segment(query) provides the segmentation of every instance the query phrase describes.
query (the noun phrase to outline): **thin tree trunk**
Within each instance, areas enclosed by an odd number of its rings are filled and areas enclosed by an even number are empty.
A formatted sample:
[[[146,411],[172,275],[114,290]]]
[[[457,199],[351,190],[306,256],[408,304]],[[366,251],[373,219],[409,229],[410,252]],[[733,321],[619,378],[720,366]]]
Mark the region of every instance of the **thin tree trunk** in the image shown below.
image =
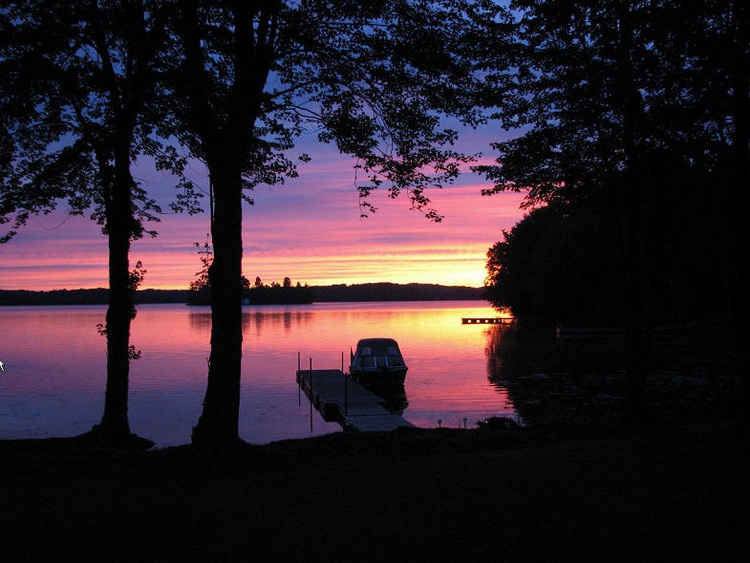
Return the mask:
[[[129,249],[129,237],[110,233],[109,241],[110,257],[110,280],[109,303],[106,318],[107,358],[107,377],[104,414],[101,423],[101,430],[108,440],[117,441],[130,436],[128,416],[129,358],[129,341],[133,300],[128,286],[129,278],[128,253]]]
[[[129,159],[120,155],[116,159],[112,195],[107,205],[107,226],[109,246],[109,303],[106,318],[107,358],[107,375],[104,412],[98,431],[101,439],[115,445],[125,443],[132,438],[128,418],[128,398],[130,351],[130,330],[134,307],[134,297],[131,285],[129,265],[129,254],[133,223],[131,195],[132,181],[129,169]]]

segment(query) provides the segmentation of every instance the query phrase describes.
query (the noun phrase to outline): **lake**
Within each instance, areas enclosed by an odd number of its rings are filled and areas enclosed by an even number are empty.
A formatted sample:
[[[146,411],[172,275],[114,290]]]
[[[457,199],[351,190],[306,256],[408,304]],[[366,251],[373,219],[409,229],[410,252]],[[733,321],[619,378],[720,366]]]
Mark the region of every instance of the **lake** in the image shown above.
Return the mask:
[[[300,394],[294,378],[299,359],[303,368],[325,369],[348,367],[349,354],[359,338],[390,337],[397,339],[409,369],[404,387],[408,404],[402,416],[419,427],[476,427],[476,422],[494,416],[516,417],[505,388],[491,383],[488,358],[492,325],[462,325],[461,317],[497,317],[495,311],[484,301],[442,301],[434,302],[320,303],[309,305],[244,307],[243,324],[244,339],[239,436],[250,443],[261,444],[279,440],[303,438],[341,431],[339,424],[324,422],[317,412],[311,413],[306,397]],[[0,439],[63,437],[84,433],[101,420],[106,376],[106,347],[104,338],[98,334],[96,325],[105,321],[105,306],[37,306],[33,307],[0,307],[0,358],[5,368],[0,373]],[[131,343],[142,352],[142,358],[131,363],[129,410],[130,430],[162,447],[189,443],[192,426],[197,423],[206,386],[210,331],[210,308],[178,304],[140,305],[132,327]]]

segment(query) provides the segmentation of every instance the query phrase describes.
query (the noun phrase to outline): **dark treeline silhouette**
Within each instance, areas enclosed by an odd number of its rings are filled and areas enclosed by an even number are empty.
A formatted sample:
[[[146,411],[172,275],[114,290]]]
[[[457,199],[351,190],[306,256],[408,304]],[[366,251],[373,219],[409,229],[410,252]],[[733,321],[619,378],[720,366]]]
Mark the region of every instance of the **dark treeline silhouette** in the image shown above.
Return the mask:
[[[628,290],[620,253],[621,241],[616,224],[601,202],[586,201],[566,203],[559,202],[532,210],[488,251],[488,286],[485,294],[492,305],[511,309],[515,317],[529,323],[551,326],[625,327],[630,311],[625,296]],[[710,238],[671,225],[699,220],[703,207],[690,209],[683,198],[668,215],[677,214],[679,221],[666,216],[658,239],[650,239],[649,246],[655,254],[649,258],[658,267],[650,284],[651,307],[643,321],[649,326],[683,324],[723,315],[723,289],[715,278],[719,267]]]
[[[251,287],[243,288],[243,302],[253,305],[274,304],[309,304],[313,302],[314,298],[314,293],[311,287],[298,282],[293,285],[290,277],[285,277],[282,284],[273,281],[270,285],[263,284],[259,277]]]
[[[258,276],[252,286],[244,275],[240,278],[242,291],[241,298],[243,304],[257,305],[278,304],[311,304],[314,299],[314,293],[311,288],[298,282],[293,284],[291,278],[285,277],[281,285],[275,281],[268,285],[264,284]],[[196,275],[196,279],[190,283],[186,300],[188,305],[211,305],[212,293],[210,278],[210,271],[214,261],[214,255],[210,240],[210,234],[208,234],[205,243],[193,243],[199,250],[201,269]]]
[[[284,278],[282,285],[273,281],[270,285],[264,284],[258,277],[252,287],[243,275],[242,280],[242,302],[246,305],[291,304],[311,304],[314,300],[314,292],[310,286],[297,283],[293,284],[289,277]],[[203,276],[196,282],[192,282],[186,297],[187,305],[210,305],[212,297],[212,292],[207,276]]]
[[[246,305],[275,304],[302,304],[316,302],[349,302],[460,300],[476,300],[483,299],[484,289],[460,286],[448,286],[415,283],[409,284],[380,283],[320,286],[296,285],[288,287],[277,284],[262,285],[261,291],[250,287],[245,288]],[[0,306],[23,305],[106,305],[108,301],[108,290],[103,288],[87,289],[38,291],[24,290],[0,290]],[[135,302],[139,304],[170,303],[187,303],[191,305],[210,305],[210,293],[200,293],[189,290],[173,290],[145,289],[136,291]],[[263,296],[263,291],[268,291],[268,296]]]
[[[721,318],[733,330],[740,371],[748,378],[748,292],[750,272],[748,220],[740,201],[750,185],[750,32],[750,11],[744,2],[599,2],[596,6],[552,0],[546,2],[520,1],[513,4],[519,10],[518,41],[511,61],[519,71],[498,78],[506,87],[500,110],[507,128],[525,128],[518,137],[494,145],[500,154],[494,166],[479,166],[495,184],[487,193],[526,189],[528,216],[489,250],[488,296],[496,306],[510,307],[523,321],[614,325],[623,328],[631,413],[640,416],[651,361],[652,333],[655,326]]]
[[[42,291],[22,290],[0,290],[0,306],[19,305],[106,305],[109,301],[109,290],[104,288],[95,288],[93,289],[78,289],[70,290],[66,289]],[[168,290],[145,289],[135,292],[135,303],[139,304],[158,303],[185,303],[187,296],[187,290]]]
[[[460,286],[448,286],[414,283],[404,284],[385,283],[376,283],[345,285],[318,286],[314,287],[316,301],[328,302],[363,301],[417,301],[440,300],[471,300],[483,298],[483,289]]]
[[[44,291],[18,290],[0,290],[0,305],[6,306],[12,305],[108,305],[109,295],[108,290],[103,288],[97,288],[95,289],[58,290]]]

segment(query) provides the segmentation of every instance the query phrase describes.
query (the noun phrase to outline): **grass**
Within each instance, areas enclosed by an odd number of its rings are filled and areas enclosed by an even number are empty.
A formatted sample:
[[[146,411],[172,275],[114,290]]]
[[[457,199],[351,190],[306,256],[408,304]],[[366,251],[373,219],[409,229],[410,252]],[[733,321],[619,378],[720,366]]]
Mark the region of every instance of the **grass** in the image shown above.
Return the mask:
[[[391,559],[406,561],[539,561],[592,560],[621,561],[679,559],[683,561],[744,561],[750,552],[746,531],[750,529],[746,439],[733,435],[733,416],[716,416],[692,424],[616,425],[586,435],[567,438],[532,429],[491,431],[443,429],[374,434],[342,434],[242,448],[213,455],[187,446],[146,452],[98,450],[72,439],[0,442],[0,539],[0,558],[4,561],[38,561],[70,556],[80,561],[241,561],[290,560],[369,561]]]

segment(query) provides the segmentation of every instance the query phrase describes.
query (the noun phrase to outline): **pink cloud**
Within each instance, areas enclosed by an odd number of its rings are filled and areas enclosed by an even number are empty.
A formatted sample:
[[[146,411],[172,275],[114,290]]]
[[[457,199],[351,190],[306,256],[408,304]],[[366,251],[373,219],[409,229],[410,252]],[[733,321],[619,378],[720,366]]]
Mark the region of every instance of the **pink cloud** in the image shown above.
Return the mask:
[[[483,284],[487,249],[521,218],[521,194],[501,194],[489,198],[479,195],[486,184],[480,176],[466,174],[455,186],[427,192],[435,208],[446,217],[442,223],[430,223],[418,212],[411,211],[404,196],[391,200],[385,191],[372,193],[371,201],[379,210],[367,219],[361,219],[351,160],[327,150],[315,155],[312,163],[300,166],[300,177],[283,186],[255,188],[255,205],[244,208],[244,274],[252,280],[259,275],[265,282],[280,281],[286,276],[308,284],[357,283],[380,281],[434,283],[477,286]],[[85,217],[68,217],[62,209],[50,215],[32,218],[15,239],[0,247],[0,289],[42,289],[107,287],[107,245],[99,227]],[[141,260],[147,272],[143,288],[186,288],[200,267],[195,241],[203,244],[210,224],[206,214],[189,216],[166,213],[153,226],[160,236],[133,242],[130,263]],[[167,174],[154,172],[145,167],[137,174],[144,187],[165,207],[173,194],[174,179]],[[205,169],[197,162],[191,171],[199,185],[208,191]]]

